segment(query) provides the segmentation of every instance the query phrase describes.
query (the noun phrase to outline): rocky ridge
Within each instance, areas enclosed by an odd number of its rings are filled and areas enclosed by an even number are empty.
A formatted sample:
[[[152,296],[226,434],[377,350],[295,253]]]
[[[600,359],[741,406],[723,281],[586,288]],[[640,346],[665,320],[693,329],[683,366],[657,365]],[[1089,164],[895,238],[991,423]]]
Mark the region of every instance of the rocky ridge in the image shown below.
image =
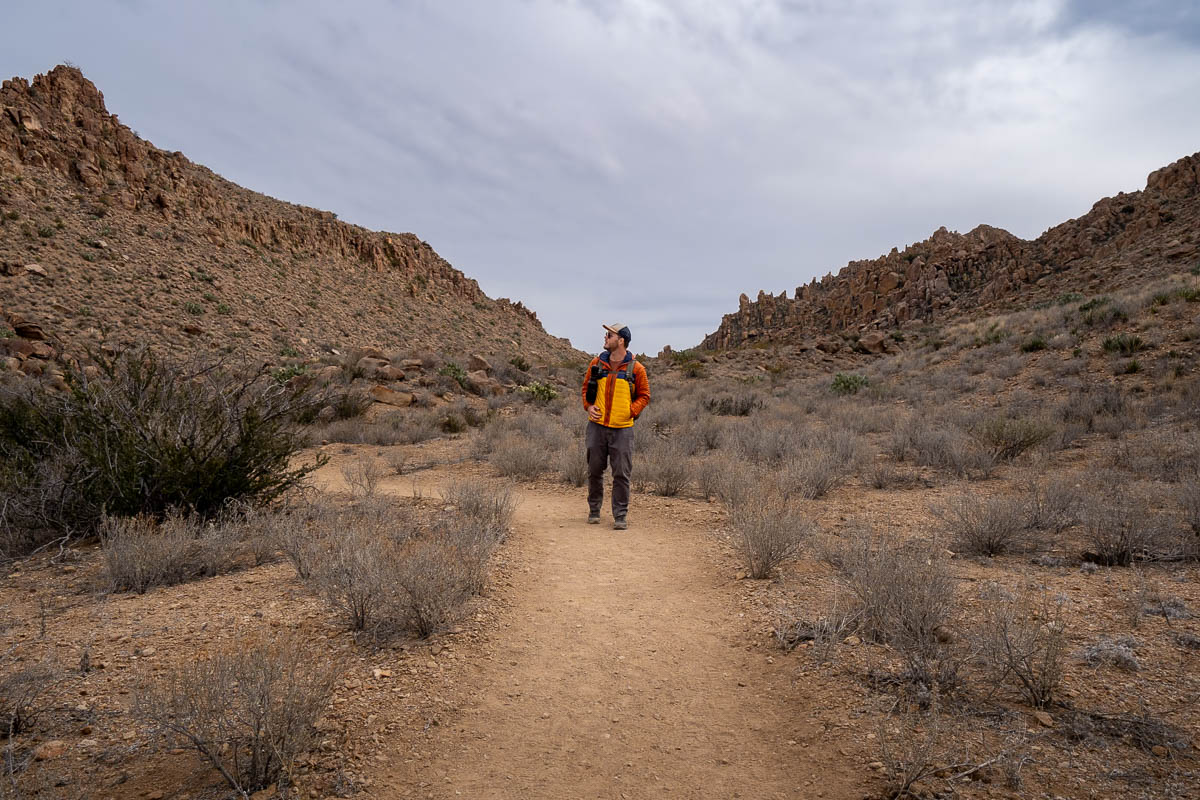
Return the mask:
[[[30,82],[18,77],[4,81],[0,89],[0,312],[0,343],[12,358],[27,359],[31,347],[46,357],[146,343],[179,354],[213,351],[278,362],[281,357],[316,358],[335,349],[374,348],[455,355],[482,353],[504,360],[518,356],[532,363],[554,363],[583,357],[566,340],[548,336],[532,311],[506,299],[494,300],[415,235],[372,231],[338,220],[333,213],[283,202],[235,185],[178,152],[158,150],[107,111],[101,92],[74,67],[60,66]]]
[[[737,312],[724,316],[718,329],[703,340],[700,349],[725,350],[768,342],[818,346],[822,349],[840,348],[839,335],[854,339],[860,350],[879,352],[895,347],[885,333],[924,322],[941,322],[978,312],[991,313],[1052,298],[1069,291],[1103,292],[1124,283],[1194,267],[1200,254],[1200,152],[1149,174],[1145,189],[1099,200],[1087,214],[1054,227],[1031,242],[983,224],[963,235],[941,228],[928,239],[876,259],[850,262],[843,270],[797,288],[791,297],[760,292],[754,301],[742,293]]]

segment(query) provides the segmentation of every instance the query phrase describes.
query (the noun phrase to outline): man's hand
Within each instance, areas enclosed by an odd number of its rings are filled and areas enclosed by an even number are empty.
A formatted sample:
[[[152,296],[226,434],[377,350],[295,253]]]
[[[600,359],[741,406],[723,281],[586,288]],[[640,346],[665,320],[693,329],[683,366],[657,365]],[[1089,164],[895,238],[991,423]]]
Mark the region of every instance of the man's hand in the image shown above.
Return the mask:
[[[590,420],[595,422],[599,422],[601,415],[597,405],[593,404],[593,405],[587,407],[587,412]]]

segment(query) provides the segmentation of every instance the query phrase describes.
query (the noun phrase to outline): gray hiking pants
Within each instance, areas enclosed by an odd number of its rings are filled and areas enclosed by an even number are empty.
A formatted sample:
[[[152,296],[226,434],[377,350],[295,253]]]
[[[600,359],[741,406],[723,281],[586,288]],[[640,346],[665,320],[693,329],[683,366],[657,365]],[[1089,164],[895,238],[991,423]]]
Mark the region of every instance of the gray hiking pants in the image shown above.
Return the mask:
[[[611,465],[613,478],[612,487],[612,512],[614,519],[624,519],[628,508],[630,492],[630,479],[634,446],[633,428],[611,428],[588,421],[585,440],[588,466],[588,504],[590,513],[599,513],[604,494],[603,477],[606,465]]]

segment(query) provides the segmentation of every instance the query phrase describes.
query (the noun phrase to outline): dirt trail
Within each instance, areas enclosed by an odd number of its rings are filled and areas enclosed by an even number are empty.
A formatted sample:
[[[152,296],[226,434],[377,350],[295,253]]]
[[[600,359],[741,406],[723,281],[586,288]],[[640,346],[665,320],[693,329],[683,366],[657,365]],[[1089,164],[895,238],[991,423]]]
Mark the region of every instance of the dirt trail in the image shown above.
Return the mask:
[[[549,489],[522,489],[509,548],[515,569],[499,591],[502,621],[476,656],[460,663],[460,705],[454,718],[432,731],[422,759],[400,754],[380,768],[371,793],[378,797],[561,798],[706,798],[863,797],[864,776],[834,750],[805,712],[805,686],[795,683],[795,670],[763,648],[750,648],[731,585],[718,569],[714,541],[698,524],[681,521],[672,507],[640,507],[635,496],[627,532],[612,531],[608,515],[600,526],[586,525],[583,493]]]

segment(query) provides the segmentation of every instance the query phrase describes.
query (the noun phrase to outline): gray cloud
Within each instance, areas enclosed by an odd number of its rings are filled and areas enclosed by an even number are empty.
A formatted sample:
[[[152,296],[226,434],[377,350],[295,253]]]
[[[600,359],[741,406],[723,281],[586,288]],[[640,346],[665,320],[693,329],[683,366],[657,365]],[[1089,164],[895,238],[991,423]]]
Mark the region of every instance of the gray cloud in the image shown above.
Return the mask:
[[[1129,15],[1121,4],[1058,0],[915,0],[901,4],[876,0],[545,0],[473,4],[377,0],[336,7],[314,1],[176,4],[45,1],[5,12],[14,31],[0,62],[3,73],[29,76],[69,58],[105,91],[110,110],[160,147],[179,150],[238,183],[286,200],[329,209],[357,225],[417,233],[492,295],[519,299],[536,310],[550,332],[594,350],[601,320],[622,318],[634,328],[638,350],[695,345],[745,293],[788,291],[844,264],[925,238],[940,225],[964,231],[986,222],[1028,238],[1087,209],[1100,196],[1140,188],[1147,172],[1196,150],[1200,118],[1200,48],[1192,3],[1154,1]]]

